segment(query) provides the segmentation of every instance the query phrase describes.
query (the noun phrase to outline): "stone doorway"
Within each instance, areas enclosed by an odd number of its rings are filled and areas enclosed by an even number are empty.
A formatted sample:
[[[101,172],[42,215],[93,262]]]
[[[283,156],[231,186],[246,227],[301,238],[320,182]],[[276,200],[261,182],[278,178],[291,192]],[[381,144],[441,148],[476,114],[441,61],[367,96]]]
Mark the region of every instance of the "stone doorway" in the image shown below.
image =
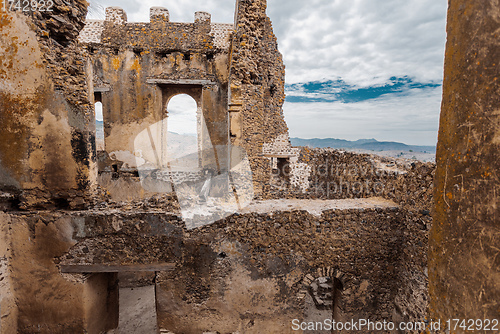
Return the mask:
[[[169,271],[175,268],[173,264],[163,263],[165,264],[146,265],[61,265],[61,273],[85,274],[89,276],[85,283],[85,301],[86,325],[89,334],[99,334],[103,333],[114,334],[158,333],[156,305],[156,274],[161,271]]]

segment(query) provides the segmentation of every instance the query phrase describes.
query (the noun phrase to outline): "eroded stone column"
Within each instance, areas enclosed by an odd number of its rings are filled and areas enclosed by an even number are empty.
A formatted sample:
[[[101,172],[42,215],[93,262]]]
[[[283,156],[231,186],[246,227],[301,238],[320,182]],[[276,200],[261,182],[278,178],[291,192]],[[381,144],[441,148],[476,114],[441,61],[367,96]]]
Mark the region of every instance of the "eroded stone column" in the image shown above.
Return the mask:
[[[431,316],[445,321],[450,318],[463,319],[485,319],[500,318],[500,182],[500,106],[499,102],[500,88],[499,80],[500,42],[500,5],[499,1],[474,0],[455,0],[449,2],[443,97],[437,153],[437,169],[435,181],[435,211],[430,243],[429,284],[431,299]]]

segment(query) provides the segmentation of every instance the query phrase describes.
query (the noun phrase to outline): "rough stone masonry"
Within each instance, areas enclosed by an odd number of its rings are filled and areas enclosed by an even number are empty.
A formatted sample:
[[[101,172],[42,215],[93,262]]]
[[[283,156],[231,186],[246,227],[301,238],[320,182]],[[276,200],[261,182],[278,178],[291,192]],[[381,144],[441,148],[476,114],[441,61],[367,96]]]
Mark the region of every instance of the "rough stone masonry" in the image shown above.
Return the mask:
[[[120,310],[120,290],[136,287],[153,287],[156,331],[174,333],[292,333],[292,319],[307,321],[366,319],[374,321],[420,321],[428,316],[427,245],[432,224],[434,164],[400,161],[333,150],[316,150],[290,147],[282,110],[284,98],[284,66],[263,0],[237,0],[234,24],[212,23],[209,13],[196,12],[192,23],[171,22],[167,8],[151,7],[149,23],[131,23],[122,8],[107,8],[105,21],[84,21],[88,4],[83,0],[54,1],[53,12],[1,11],[0,19],[0,121],[0,333],[104,333],[124,327],[119,316],[135,310]],[[247,153],[253,175],[254,203],[245,210],[198,229],[186,230],[175,193],[142,188],[134,139],[168,117],[168,101],[177,94],[187,94],[197,102],[198,148],[241,146]],[[446,239],[453,231],[459,210],[476,207],[465,198],[454,196],[461,175],[466,186],[469,176],[449,168],[457,155],[447,156],[447,124],[459,116],[449,115],[444,102],[438,159],[436,198],[438,227],[434,227],[431,253],[431,311],[438,316],[452,315],[462,301],[446,281],[463,288],[467,283],[458,269],[474,266],[469,259],[450,269],[443,262],[459,241],[464,255],[479,248],[472,239]],[[472,280],[468,309],[482,309],[494,316],[498,266],[488,261],[488,280]],[[480,23],[487,10],[482,0],[464,6],[450,4],[450,37],[471,16]],[[473,142],[468,148],[481,147],[493,157],[483,164],[490,188],[475,187],[475,198],[496,198],[480,194],[499,185],[494,178],[494,136],[486,147]],[[474,70],[485,64],[482,81],[490,76],[485,48],[493,48],[486,39],[470,40],[478,49],[478,63],[469,62]],[[104,150],[97,150],[94,102],[103,102]],[[451,61],[466,55],[452,48],[447,54],[445,88],[467,69],[452,70]],[[489,219],[481,243],[485,256],[493,254],[495,219]],[[216,150],[218,169],[232,168],[234,154]],[[477,138],[492,129],[487,107],[482,129],[471,132]],[[492,202],[483,213],[493,218],[496,210]],[[470,24],[478,29],[474,36],[485,36],[483,25]],[[443,181],[457,184],[443,194]],[[200,165],[214,163],[201,155]],[[474,128],[458,126],[461,132]],[[478,78],[472,69],[468,76]]]

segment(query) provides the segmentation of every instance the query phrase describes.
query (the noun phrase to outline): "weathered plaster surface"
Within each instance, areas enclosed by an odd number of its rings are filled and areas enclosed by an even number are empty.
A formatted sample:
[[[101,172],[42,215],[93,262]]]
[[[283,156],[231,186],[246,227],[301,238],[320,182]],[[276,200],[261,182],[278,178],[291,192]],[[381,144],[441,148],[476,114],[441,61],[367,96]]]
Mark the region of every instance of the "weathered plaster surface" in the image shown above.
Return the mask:
[[[75,2],[74,9],[68,11],[56,5],[55,11],[44,16],[35,12],[33,16],[19,12],[0,12],[0,22],[2,29],[0,35],[0,50],[5,55],[0,62],[0,119],[4,128],[0,148],[1,174],[8,176],[0,181],[1,188],[21,195],[20,205],[27,208],[48,205],[55,205],[57,198],[69,193],[83,198],[95,183],[91,138],[93,129],[88,120],[92,114],[86,91],[81,53],[71,40],[70,21],[78,21],[83,2]],[[49,16],[57,14],[70,16],[67,27],[52,26],[55,21]],[[66,35],[58,36],[65,31]]]

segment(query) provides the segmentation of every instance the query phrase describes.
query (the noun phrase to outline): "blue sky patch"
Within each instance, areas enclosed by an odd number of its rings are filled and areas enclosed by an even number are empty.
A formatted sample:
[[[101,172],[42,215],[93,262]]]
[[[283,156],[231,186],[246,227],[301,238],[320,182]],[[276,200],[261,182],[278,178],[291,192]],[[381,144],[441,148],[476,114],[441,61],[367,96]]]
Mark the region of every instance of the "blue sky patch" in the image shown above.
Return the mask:
[[[286,101],[292,103],[336,102],[351,103],[361,102],[378,98],[385,95],[394,94],[398,95],[405,94],[411,90],[422,90],[434,88],[441,86],[441,83],[430,82],[426,83],[415,82],[410,78],[405,76],[401,78],[391,77],[385,85],[380,85],[360,88],[356,86],[345,83],[342,79],[323,81],[318,81],[286,85]]]

